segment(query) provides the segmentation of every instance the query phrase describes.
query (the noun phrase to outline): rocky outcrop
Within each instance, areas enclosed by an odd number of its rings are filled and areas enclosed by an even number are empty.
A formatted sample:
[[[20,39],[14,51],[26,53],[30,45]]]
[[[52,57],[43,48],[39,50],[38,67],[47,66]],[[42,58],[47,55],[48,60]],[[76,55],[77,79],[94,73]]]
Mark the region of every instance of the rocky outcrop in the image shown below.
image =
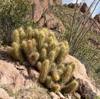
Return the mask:
[[[12,96],[11,98],[7,92],[5,92],[7,91],[2,88],[0,88],[0,99],[12,99]]]
[[[100,14],[99,14],[95,16],[94,18],[100,25]]]
[[[33,18],[35,22],[39,21],[39,20],[44,13],[50,6],[57,5],[61,5],[62,4],[62,0],[33,0],[32,5],[33,3],[34,8],[33,9],[34,15],[33,13]]]
[[[40,20],[39,22],[38,22],[40,27],[48,27],[50,29],[58,31],[62,33],[65,32],[65,28],[62,22],[60,22],[62,21],[58,19],[53,13],[48,10],[45,14],[44,12],[44,14]]]
[[[52,12],[51,13],[49,9],[51,6],[60,5],[62,4],[62,0],[41,0],[43,1],[39,0],[33,0],[32,5],[33,3],[33,7],[32,16],[35,23],[39,23],[39,26],[42,27],[46,27],[50,29],[54,29],[59,31],[60,32],[65,32],[65,30],[64,26],[60,20],[56,17],[55,16]]]
[[[82,98],[86,97],[86,95],[89,96],[89,99],[94,99],[95,95],[100,95],[100,91],[93,85],[90,79],[87,74],[85,66],[78,60],[75,58],[69,55],[68,55],[65,60],[64,62],[67,63],[73,62],[75,65],[75,70],[73,74],[73,75],[79,82],[79,87],[80,85],[78,92],[79,90],[80,95],[81,93]]]
[[[81,12],[84,13],[88,13],[89,11],[89,9],[86,3],[83,3],[80,9]]]
[[[38,87],[34,86],[33,86],[35,81],[36,83],[39,76],[39,73],[37,72],[33,69],[31,69],[31,79],[30,79],[27,69],[26,70],[25,66],[19,65],[17,65],[14,63],[1,60],[0,61],[0,89],[1,87],[0,92],[0,94],[5,94],[1,97],[9,97],[5,99],[14,99],[12,98],[15,94],[13,93],[17,93],[17,95],[18,98],[15,99],[22,99],[24,98],[20,98],[23,97],[25,98],[23,99],[27,99],[27,97],[38,97],[33,99],[40,99],[39,96],[44,95],[44,96],[43,99],[45,99],[44,97],[49,97],[48,99],[51,99],[48,95],[45,90],[45,89],[42,88],[42,93],[41,90],[41,88],[37,86]],[[89,97],[94,97],[96,95],[100,95],[100,93],[98,89],[96,89],[96,88],[91,82],[91,81],[86,72],[85,66],[81,63],[80,62],[80,61],[73,57],[69,55],[67,55],[65,60],[64,63],[67,63],[74,62],[75,66],[75,70],[73,74],[73,78],[74,77],[79,81],[80,85],[78,92],[82,95],[83,99],[87,94]],[[4,99],[6,98],[1,98]],[[61,98],[56,98],[59,99]],[[45,92],[43,92],[44,90]],[[40,95],[40,91],[41,93]],[[26,98],[24,97],[26,96]],[[91,99],[93,98],[89,98]],[[12,94],[14,95],[11,95]]]
[[[74,8],[72,9],[79,8],[82,13],[88,13],[86,14],[90,13],[90,11],[86,3],[80,4],[71,3],[67,5],[69,8]]]
[[[71,8],[75,8],[75,7],[79,8],[79,4],[70,3],[69,5],[68,3],[68,7]]]
[[[32,73],[31,79],[30,79],[27,69],[26,70],[25,66],[15,64],[15,63],[5,61],[1,60],[0,61],[0,99],[15,99],[14,97],[16,97],[16,99],[30,99],[30,98],[35,99],[46,99],[48,96],[48,99],[51,99],[49,95],[47,94],[47,90],[41,87],[40,86],[37,81],[38,77],[39,77],[39,73],[32,69],[31,71]]]

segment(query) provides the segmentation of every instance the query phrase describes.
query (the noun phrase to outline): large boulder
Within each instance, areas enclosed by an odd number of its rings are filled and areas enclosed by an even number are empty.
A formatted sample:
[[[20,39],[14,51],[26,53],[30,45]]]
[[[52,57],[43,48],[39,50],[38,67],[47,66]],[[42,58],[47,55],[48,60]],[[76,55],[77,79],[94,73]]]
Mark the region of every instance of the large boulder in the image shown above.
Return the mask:
[[[88,13],[86,14],[90,13],[89,9],[86,3],[83,3],[80,9],[81,12],[84,13]]]
[[[99,14],[95,16],[94,18],[100,25],[100,14]]]
[[[60,33],[64,33],[65,32],[65,28],[62,22],[60,22],[62,21],[58,19],[52,12],[48,10],[43,16],[40,20],[39,22],[39,26],[42,27],[46,27],[53,30],[59,31]]]
[[[0,88],[0,99],[14,99],[10,97],[6,91],[7,90],[5,90],[2,88]]]
[[[68,6],[70,8],[76,8],[74,7],[78,8],[81,6],[78,4],[73,3],[69,3]]]
[[[39,75],[40,74],[33,69],[31,69],[27,70],[24,65],[18,65],[14,63],[7,61],[9,62],[2,60],[0,60],[0,89],[1,87],[0,94],[2,94],[3,93],[5,97],[9,97],[6,99],[11,99],[9,98],[11,94],[17,93],[17,95],[18,98],[15,99],[24,99],[22,98],[20,97],[25,97],[23,98],[26,99],[31,96],[32,98],[35,97],[35,99],[41,99],[38,97],[42,97],[40,96],[44,95],[43,99],[45,99],[45,97],[49,97],[48,99],[52,99],[50,97],[47,93],[47,92],[44,88],[38,87],[38,85],[36,86],[32,86],[35,84],[39,82],[37,82]],[[87,74],[85,66],[77,59],[74,57],[70,55],[67,55],[64,61],[64,63],[68,63],[73,62],[75,65],[75,70],[73,74],[73,77],[79,81],[79,87],[78,92],[81,94],[82,98],[86,97],[86,95],[88,95],[90,99],[94,99],[94,96],[99,95],[100,95],[100,91],[93,85],[90,79]],[[30,74],[29,72],[30,70]],[[31,76],[31,80],[30,78]],[[35,81],[36,83],[34,83]],[[6,88],[6,92],[5,90]],[[3,99],[5,99],[4,97]]]
[[[46,99],[51,99],[45,88],[41,87],[40,86],[37,81],[38,77],[39,77],[39,73],[32,69],[31,68],[31,72],[30,70],[32,77],[31,75],[31,80],[29,74],[26,68],[24,67],[26,66],[19,65],[11,62],[3,61],[5,60],[0,60],[0,99],[44,99],[48,98]]]
[[[67,55],[64,61],[64,63],[68,63],[73,62],[75,65],[75,69],[73,74],[73,78],[74,76],[79,82],[79,90],[78,90],[81,95],[83,98],[87,96],[85,95],[89,96],[89,99],[95,99],[93,98],[97,95],[98,97],[100,94],[99,88],[98,90],[92,83],[91,79],[88,77],[86,69],[84,65],[85,64],[82,64],[79,60],[72,56],[68,55]]]
[[[33,2],[32,2],[34,7],[33,10],[34,14],[33,15],[34,22],[38,22],[41,17],[44,13],[50,6],[57,5],[61,5],[62,4],[62,0],[33,0]]]
[[[33,69],[27,69],[25,66],[10,62],[4,61],[5,60],[0,60],[0,85],[2,86],[3,85],[7,85],[11,86],[11,88],[15,89],[13,90],[18,90],[23,87],[28,85],[28,86],[32,84],[34,80],[36,82],[39,76],[39,73],[37,72]],[[32,76],[31,76],[29,72],[32,72]],[[32,79],[33,78],[34,79],[30,80],[30,75]]]
[[[82,13],[86,13],[89,14],[90,12],[90,11],[86,3],[80,4],[76,3],[78,4],[74,3],[71,3],[67,5],[69,8],[74,8],[72,9],[79,8]]]

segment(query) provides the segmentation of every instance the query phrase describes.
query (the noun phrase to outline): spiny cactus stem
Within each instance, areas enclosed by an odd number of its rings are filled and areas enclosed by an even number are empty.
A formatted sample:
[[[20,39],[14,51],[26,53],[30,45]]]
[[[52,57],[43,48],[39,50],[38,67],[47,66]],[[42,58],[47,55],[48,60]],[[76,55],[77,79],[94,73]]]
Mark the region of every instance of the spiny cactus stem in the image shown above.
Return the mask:
[[[63,74],[62,77],[63,75],[61,82],[62,80],[62,84],[64,84],[68,83],[71,78],[72,77],[74,68],[75,68],[74,65],[70,64],[68,65],[67,65],[66,69]]]
[[[47,60],[44,60],[44,63],[43,61],[40,73],[39,81],[42,83],[44,83],[50,70],[50,64],[49,60],[45,59]]]
[[[66,87],[62,89],[62,92],[67,93],[71,93],[75,92],[78,88],[79,84],[76,80],[73,80],[65,86]]]

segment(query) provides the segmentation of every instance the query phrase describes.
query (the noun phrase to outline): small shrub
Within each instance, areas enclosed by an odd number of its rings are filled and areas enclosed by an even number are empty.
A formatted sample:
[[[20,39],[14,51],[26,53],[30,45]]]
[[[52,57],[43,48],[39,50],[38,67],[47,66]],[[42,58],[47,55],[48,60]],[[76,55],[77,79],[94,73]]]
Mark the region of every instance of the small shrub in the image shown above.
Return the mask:
[[[3,40],[4,43],[8,43],[11,42],[11,34],[14,29],[20,27],[22,25],[32,24],[32,21],[30,16],[31,12],[31,6],[29,2],[27,1],[29,0],[0,0],[0,40]]]

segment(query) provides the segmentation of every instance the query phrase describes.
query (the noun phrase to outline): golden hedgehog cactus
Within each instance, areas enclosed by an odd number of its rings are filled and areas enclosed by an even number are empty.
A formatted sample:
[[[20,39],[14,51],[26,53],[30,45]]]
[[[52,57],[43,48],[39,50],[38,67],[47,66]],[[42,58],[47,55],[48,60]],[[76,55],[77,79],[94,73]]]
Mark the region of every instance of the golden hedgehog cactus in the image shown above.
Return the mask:
[[[13,58],[21,62],[22,63],[25,61],[29,62],[31,66],[35,67],[40,73],[39,81],[43,84],[48,88],[56,92],[61,91],[59,90],[64,90],[67,88],[69,88],[68,92],[67,90],[68,93],[76,91],[76,87],[78,86],[78,82],[76,80],[70,81],[72,78],[72,74],[74,70],[75,67],[74,67],[73,63],[67,65],[63,63],[63,61],[65,57],[69,52],[69,46],[67,41],[65,41],[59,42],[56,37],[54,32],[46,28],[38,29],[32,29],[32,27],[30,26],[25,29],[21,27],[17,29],[13,32],[12,38],[13,40],[12,45],[8,50],[8,51]],[[61,86],[65,86],[65,85],[67,86],[64,88]],[[68,85],[66,85],[67,84],[68,82]]]

